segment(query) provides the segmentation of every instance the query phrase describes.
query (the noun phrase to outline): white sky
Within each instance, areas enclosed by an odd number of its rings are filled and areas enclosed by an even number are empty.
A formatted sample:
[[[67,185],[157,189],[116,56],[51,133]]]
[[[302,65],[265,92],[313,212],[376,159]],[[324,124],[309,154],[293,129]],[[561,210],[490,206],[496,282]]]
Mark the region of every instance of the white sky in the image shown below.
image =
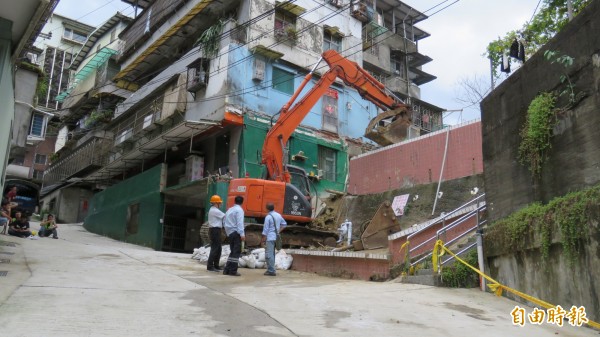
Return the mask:
[[[509,31],[521,28],[531,17],[539,0],[461,0],[436,14],[431,14],[456,0],[451,0],[425,14],[433,16],[417,25],[421,29],[427,31],[431,36],[419,42],[419,52],[430,57],[434,60],[422,67],[424,71],[437,76],[436,80],[421,86],[421,99],[447,110],[461,109],[467,104],[456,101],[461,89],[457,84],[460,79],[477,75],[489,81],[490,75],[489,61],[482,56],[488,43]],[[60,0],[55,12],[73,19],[95,26],[100,25],[117,11],[133,17],[133,8],[119,0]],[[469,107],[462,112],[450,112],[445,115],[444,124],[454,124],[480,117],[478,107]],[[409,5],[422,12],[427,10],[444,0],[403,0]]]

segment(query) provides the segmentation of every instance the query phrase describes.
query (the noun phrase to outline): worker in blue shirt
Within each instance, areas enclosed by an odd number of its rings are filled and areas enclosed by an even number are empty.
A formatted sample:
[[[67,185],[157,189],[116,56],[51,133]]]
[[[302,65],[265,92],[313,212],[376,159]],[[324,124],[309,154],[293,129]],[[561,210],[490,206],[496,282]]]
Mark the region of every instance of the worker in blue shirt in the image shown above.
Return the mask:
[[[245,241],[244,222],[244,210],[240,207],[243,203],[244,199],[242,196],[236,196],[234,200],[235,204],[225,213],[224,228],[229,239],[231,251],[224,269],[223,274],[233,276],[242,276],[238,271],[238,265],[241,252],[241,242]]]
[[[270,276],[276,276],[275,263],[275,247],[277,236],[287,224],[280,214],[274,210],[274,203],[267,203],[266,208],[269,212],[265,218],[262,235],[261,243],[266,243],[266,249],[265,256],[267,263],[267,270],[263,275]]]

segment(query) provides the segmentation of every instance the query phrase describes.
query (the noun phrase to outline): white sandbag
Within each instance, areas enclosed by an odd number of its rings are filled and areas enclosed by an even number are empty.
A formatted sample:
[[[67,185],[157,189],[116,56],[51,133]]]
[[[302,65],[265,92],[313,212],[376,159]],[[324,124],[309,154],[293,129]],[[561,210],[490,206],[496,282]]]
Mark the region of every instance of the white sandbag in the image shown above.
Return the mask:
[[[290,269],[291,266],[293,261],[293,257],[290,255],[286,254],[286,253],[282,248],[275,256],[275,268],[281,270],[286,270]]]
[[[255,264],[255,268],[258,269],[262,269],[266,268],[266,262],[262,261],[256,261]]]
[[[222,251],[221,256],[226,255],[230,255],[231,251],[231,250],[229,245],[223,245],[222,247]]]
[[[263,251],[258,253],[257,261],[264,262],[266,261],[265,251]]]
[[[219,267],[221,267],[225,266],[226,263],[228,258],[228,254],[227,256],[223,256],[223,254],[219,260]]]
[[[240,257],[238,263],[238,267],[241,268],[246,268],[247,266],[246,258],[245,260],[244,257]]]
[[[256,259],[254,255],[252,254],[251,254],[246,257],[247,264],[247,268],[254,269],[256,268]]]
[[[256,256],[258,256],[261,252],[263,253],[265,252],[265,248],[258,248],[253,250],[250,252]]]

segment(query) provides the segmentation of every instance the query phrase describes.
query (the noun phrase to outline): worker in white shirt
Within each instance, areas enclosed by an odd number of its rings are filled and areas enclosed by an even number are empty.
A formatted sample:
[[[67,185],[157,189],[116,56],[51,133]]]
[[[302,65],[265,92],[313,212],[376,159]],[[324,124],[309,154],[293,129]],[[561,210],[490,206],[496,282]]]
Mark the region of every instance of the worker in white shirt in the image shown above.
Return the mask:
[[[220,195],[213,195],[210,200],[211,206],[208,215],[209,235],[211,243],[211,247],[209,257],[207,263],[207,271],[219,272],[222,271],[219,266],[222,248],[221,247],[222,242],[221,237],[221,231],[223,227],[223,219],[225,215],[220,209],[222,202]]]
[[[225,215],[224,226],[227,235],[230,243],[231,252],[227,261],[223,274],[233,276],[242,276],[238,272],[238,265],[241,252],[241,242],[245,241],[244,222],[244,211],[241,206],[244,200],[243,196],[236,196],[234,200],[235,201],[235,205],[228,209]]]

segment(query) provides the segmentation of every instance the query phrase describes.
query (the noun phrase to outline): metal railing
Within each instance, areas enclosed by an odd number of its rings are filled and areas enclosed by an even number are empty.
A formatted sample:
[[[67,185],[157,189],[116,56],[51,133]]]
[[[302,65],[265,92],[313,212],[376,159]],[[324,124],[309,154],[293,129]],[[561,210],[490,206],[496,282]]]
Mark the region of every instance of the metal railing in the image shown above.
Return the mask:
[[[457,227],[474,217],[476,217],[476,225],[468,228],[467,230],[461,233],[451,240],[445,243],[448,245],[455,242],[481,227],[486,221],[481,221],[480,214],[486,210],[485,199],[485,194],[482,194],[457,208],[453,211],[433,221],[427,226],[423,227],[407,236],[407,257],[406,261],[407,267],[415,265],[432,256],[433,246],[437,240],[439,240],[441,235],[445,236],[448,231]],[[441,222],[443,227],[437,231],[435,235],[429,238],[417,245],[413,247],[410,246],[411,239],[432,226]],[[414,262],[411,262],[412,254],[431,242],[432,248],[430,252],[421,257]],[[446,226],[446,221],[467,208],[475,206],[475,209],[468,212]],[[450,259],[448,259],[442,263],[447,263]]]

